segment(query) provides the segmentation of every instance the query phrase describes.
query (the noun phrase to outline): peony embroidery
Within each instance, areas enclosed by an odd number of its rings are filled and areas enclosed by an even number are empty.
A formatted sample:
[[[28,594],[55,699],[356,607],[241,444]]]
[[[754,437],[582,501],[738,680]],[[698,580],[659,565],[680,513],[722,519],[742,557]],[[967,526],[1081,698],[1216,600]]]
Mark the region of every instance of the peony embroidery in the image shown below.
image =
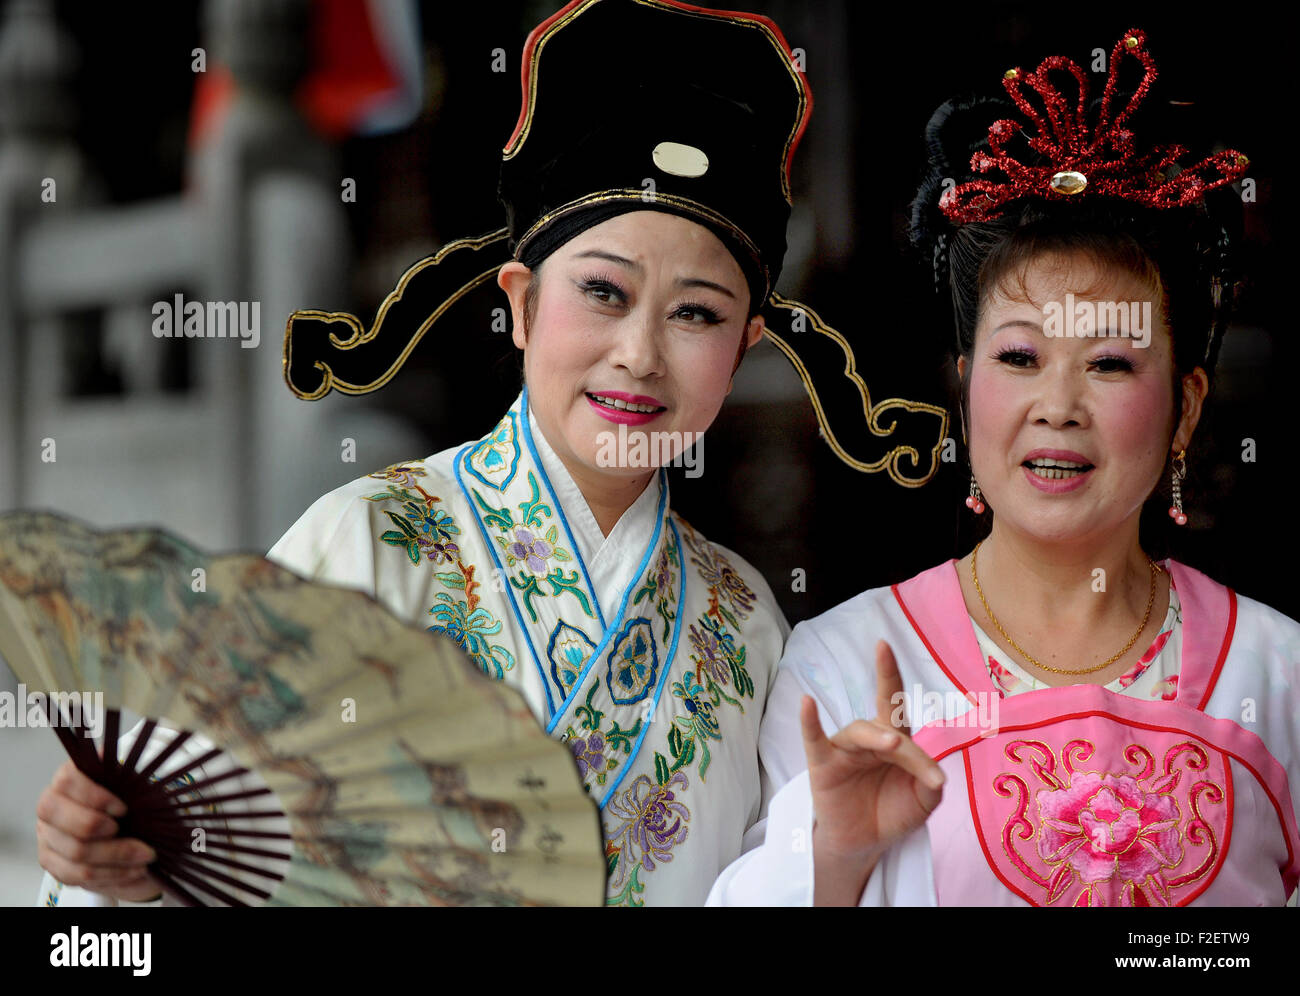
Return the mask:
[[[1040,791],[1037,796],[1040,825],[1039,853],[1049,865],[1067,864],[1079,881],[1090,885],[1114,881],[1140,882],[1179,865],[1183,852],[1178,830],[1181,814],[1173,797],[1147,791],[1131,776],[1081,772],[1061,789]]]
[[[1096,747],[1086,740],[1070,740],[1057,754],[1043,741],[1015,740],[1005,746],[1005,756],[1019,767],[993,777],[994,792],[1014,802],[1002,828],[1002,846],[1007,859],[1032,885],[1025,896],[1037,905],[1116,906],[1168,906],[1191,900],[1198,890],[1187,889],[1205,878],[1219,857],[1226,813],[1222,810],[1207,816],[1204,805],[1224,803],[1225,788],[1208,777],[1210,756],[1204,746],[1190,739],[1169,747],[1159,770],[1150,750],[1134,742],[1124,749],[1122,757],[1136,768],[1129,772],[1082,770],[1078,766],[1092,757]],[[1027,767],[1043,788],[1032,794],[1023,771]]]

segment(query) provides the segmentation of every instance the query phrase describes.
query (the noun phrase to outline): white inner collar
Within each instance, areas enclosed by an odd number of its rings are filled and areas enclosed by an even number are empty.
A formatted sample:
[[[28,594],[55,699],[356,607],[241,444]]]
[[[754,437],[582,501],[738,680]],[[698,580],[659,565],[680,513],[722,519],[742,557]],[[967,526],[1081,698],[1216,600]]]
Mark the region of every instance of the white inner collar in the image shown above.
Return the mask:
[[[607,537],[603,534],[584,496],[542,432],[530,405],[528,415],[530,429],[539,458],[562,507],[571,532],[586,565],[603,610],[611,612],[640,565],[657,523],[656,515],[660,494],[659,473],[653,474],[645,489],[619,519]]]

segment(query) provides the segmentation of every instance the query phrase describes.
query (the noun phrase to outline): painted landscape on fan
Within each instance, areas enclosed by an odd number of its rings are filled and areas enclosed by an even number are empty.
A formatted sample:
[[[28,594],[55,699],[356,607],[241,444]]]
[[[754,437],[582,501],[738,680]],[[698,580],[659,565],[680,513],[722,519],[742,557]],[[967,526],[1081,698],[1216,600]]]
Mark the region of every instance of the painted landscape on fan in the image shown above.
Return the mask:
[[[52,513],[18,512],[0,516],[0,652],[24,685],[29,702],[51,696],[42,709],[79,769],[128,803],[120,834],[145,840],[159,855],[151,870],[177,902],[193,905],[466,905],[603,904],[605,867],[597,809],[582,789],[569,750],[546,736],[517,692],[485,676],[451,639],[403,624],[366,593],[309,582],[253,554],[210,555],[161,530],[135,529],[100,532]],[[90,721],[68,715],[69,694],[103,703],[102,738],[94,740]],[[129,731],[120,711],[142,717]]]

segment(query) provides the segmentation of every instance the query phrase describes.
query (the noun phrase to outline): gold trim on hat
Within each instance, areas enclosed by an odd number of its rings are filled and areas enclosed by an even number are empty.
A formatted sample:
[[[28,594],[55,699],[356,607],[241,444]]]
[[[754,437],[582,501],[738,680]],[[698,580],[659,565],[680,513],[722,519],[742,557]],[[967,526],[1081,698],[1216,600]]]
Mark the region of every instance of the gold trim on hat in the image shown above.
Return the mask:
[[[765,327],[764,334],[789,360],[796,370],[813,405],[822,435],[835,453],[845,464],[865,473],[874,473],[884,469],[894,482],[905,487],[920,487],[932,479],[939,467],[939,452],[947,435],[948,411],[944,407],[898,398],[888,398],[873,405],[868,387],[856,371],[856,359],[851,346],[837,330],[825,324],[818,314],[805,304],[772,293],[770,302],[773,306],[802,313],[816,333],[829,337],[839,345],[846,357],[843,375],[855,384],[862,399],[866,424],[873,435],[887,437],[893,433],[896,422],[883,429],[880,424],[884,413],[893,408],[913,412],[929,412],[940,417],[939,437],[931,451],[931,469],[920,479],[901,475],[898,464],[904,456],[908,456],[914,466],[919,465],[921,456],[913,446],[899,445],[874,462],[867,463],[852,457],[840,443],[831,427],[808,369],[794,348],[770,328]]]
[[[337,378],[327,362],[319,360],[313,365],[324,373],[321,386],[310,394],[299,391],[289,378],[293,322],[300,317],[345,324],[351,333],[345,339],[331,332],[330,339],[337,349],[348,350],[368,343],[378,335],[390,307],[402,297],[407,285],[414,276],[426,267],[436,265],[449,253],[460,248],[480,249],[507,238],[508,230],[503,228],[484,236],[460,239],[443,246],[437,253],[418,261],[405,271],[394,290],[385,298],[370,329],[366,331],[358,318],[350,313],[313,310],[299,310],[292,313],[286,325],[282,362],[286,382],[295,395],[305,400],[316,400],[328,394],[331,389],[352,395],[362,395],[381,388],[396,374],[425,333],[441,315],[462,297],[495,275],[503,264],[499,263],[472,278],[446,299],[432,312],[412,335],[400,354],[379,378],[368,384],[354,384]]]
[[[799,134],[807,114],[808,100],[806,86],[800,73],[796,70],[788,52],[782,46],[767,24],[745,17],[727,16],[719,12],[686,10],[659,0],[633,0],[637,3],[682,15],[726,21],[762,31],[765,37],[777,52],[795,83],[798,99],[798,109],[793,126],[784,144],[779,172],[783,196],[788,204],[792,202],[786,167],[790,156],[791,147]],[[590,0],[553,24],[540,36],[533,49],[527,74],[528,86],[524,124],[503,151],[503,160],[511,159],[520,152],[530,132],[536,102],[538,81],[538,62],[542,51],[550,37],[600,0]]]
[[[681,196],[635,188],[624,188],[593,192],[569,202],[548,212],[536,221],[519,239],[515,248],[515,258],[520,258],[526,245],[555,220],[596,204],[619,200],[636,200],[645,202],[647,210],[653,210],[654,203],[666,203],[723,228],[734,236],[749,253],[765,280],[763,301],[771,291],[770,273],[755,243],[740,229],[723,215],[693,200]],[[756,314],[762,304],[762,300],[751,302],[751,311]]]

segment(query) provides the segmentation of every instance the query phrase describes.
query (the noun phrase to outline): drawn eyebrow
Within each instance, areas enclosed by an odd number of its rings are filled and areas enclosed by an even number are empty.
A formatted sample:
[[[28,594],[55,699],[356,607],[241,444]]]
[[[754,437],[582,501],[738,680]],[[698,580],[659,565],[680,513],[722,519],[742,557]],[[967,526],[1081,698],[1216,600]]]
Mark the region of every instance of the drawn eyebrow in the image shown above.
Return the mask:
[[[735,300],[735,294],[725,287],[714,282],[696,278],[679,278],[676,282],[677,286],[689,288],[698,287],[710,288],[719,292]]]
[[[599,258],[623,266],[639,274],[645,271],[642,265],[633,260],[606,251],[593,249],[578,254],[575,258]]]
[[[614,253],[596,249],[591,249],[578,254],[574,258],[592,258],[601,259],[624,267],[639,275],[644,274],[644,268],[640,263]],[[726,287],[715,282],[699,278],[687,278],[683,277],[674,282],[676,286],[684,288],[694,288],[699,287],[712,289],[733,299],[737,296]]]

